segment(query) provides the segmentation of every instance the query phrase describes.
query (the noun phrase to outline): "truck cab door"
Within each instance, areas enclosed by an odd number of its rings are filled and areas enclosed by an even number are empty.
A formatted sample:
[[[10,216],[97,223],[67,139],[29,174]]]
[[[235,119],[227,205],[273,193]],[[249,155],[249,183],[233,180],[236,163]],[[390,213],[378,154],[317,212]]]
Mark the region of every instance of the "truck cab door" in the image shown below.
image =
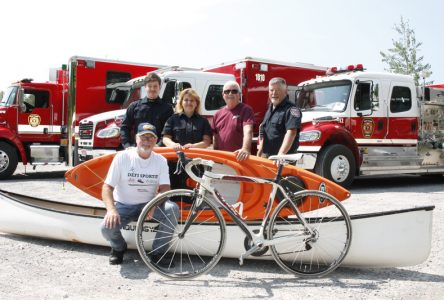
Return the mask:
[[[418,139],[418,132],[419,126],[418,121],[419,111],[415,101],[415,89],[411,84],[403,82],[392,82],[389,93],[389,106],[388,104],[389,114],[388,137],[395,143],[408,144],[412,141]]]
[[[386,139],[388,124],[387,110],[383,99],[379,94],[379,88],[380,84],[374,80],[365,80],[361,79],[355,82],[352,104],[350,112],[351,116],[350,128],[353,135],[359,144],[372,144],[381,142]]]
[[[24,87],[19,96],[18,118],[17,131],[20,137],[23,142],[44,142],[57,141],[60,137],[55,138],[54,135],[56,134],[60,135],[60,125],[55,127],[54,120],[53,104],[51,101],[51,94],[50,90],[40,89],[35,89]]]

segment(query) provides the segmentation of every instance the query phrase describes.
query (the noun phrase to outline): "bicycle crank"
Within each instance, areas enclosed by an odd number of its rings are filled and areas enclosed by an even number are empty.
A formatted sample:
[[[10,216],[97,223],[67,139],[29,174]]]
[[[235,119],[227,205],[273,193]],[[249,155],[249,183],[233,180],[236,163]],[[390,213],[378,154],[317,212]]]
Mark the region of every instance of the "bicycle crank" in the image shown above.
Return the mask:
[[[256,248],[258,249],[253,252],[249,254],[256,257],[259,257],[265,254],[269,249],[269,247],[268,246],[264,247],[260,245],[254,245],[252,240],[250,238],[246,237],[245,236],[244,242],[244,246],[245,250],[249,252],[252,248]],[[254,232],[252,233],[258,234],[259,232],[259,230],[257,229],[252,231]],[[266,233],[264,233],[264,239],[266,240],[267,238]]]

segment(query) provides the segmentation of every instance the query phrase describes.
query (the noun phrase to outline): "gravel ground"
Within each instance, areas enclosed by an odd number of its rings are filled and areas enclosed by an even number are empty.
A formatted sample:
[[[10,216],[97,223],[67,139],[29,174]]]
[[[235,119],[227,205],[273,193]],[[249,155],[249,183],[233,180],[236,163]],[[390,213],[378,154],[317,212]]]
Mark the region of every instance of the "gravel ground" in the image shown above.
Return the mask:
[[[223,259],[209,274],[191,281],[171,281],[149,271],[139,257],[137,251],[128,251],[123,265],[111,267],[108,263],[109,248],[98,246],[42,239],[0,233],[0,299],[92,299],[138,299],[144,297],[164,297],[190,299],[231,299],[260,298],[297,299],[301,298],[332,299],[441,299],[444,292],[444,178],[409,176],[401,177],[369,178],[358,179],[351,188],[352,197],[344,203],[350,214],[427,205],[435,205],[433,224],[432,250],[428,259],[420,265],[400,268],[364,269],[340,268],[325,278],[317,279],[300,279],[284,272],[274,262],[247,260],[241,268],[236,259]],[[17,192],[47,199],[86,203],[100,207],[102,203],[84,194],[63,180],[64,167],[38,167],[35,171],[28,167],[26,171],[20,166],[11,180],[0,181],[0,189]]]

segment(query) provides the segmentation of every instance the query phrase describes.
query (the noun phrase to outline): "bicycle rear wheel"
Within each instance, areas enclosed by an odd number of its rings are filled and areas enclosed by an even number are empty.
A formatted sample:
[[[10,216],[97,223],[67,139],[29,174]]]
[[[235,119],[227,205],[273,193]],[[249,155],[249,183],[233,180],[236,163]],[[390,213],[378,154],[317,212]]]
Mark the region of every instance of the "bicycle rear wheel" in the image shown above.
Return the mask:
[[[349,216],[342,204],[332,196],[324,192],[313,190],[304,190],[291,195],[291,200],[284,200],[275,209],[271,217],[268,232],[268,238],[276,243],[270,247],[273,257],[280,267],[289,272],[302,277],[318,277],[328,274],[337,268],[345,257],[351,244],[352,234],[351,221]],[[310,201],[309,210],[304,212],[300,213],[296,205],[302,201]],[[304,226],[300,219],[304,219],[308,227]],[[299,237],[297,241],[291,237]],[[307,227],[313,231],[311,234]]]
[[[199,205],[194,191],[180,189],[166,192],[156,197],[145,206],[137,222],[136,233],[137,248],[143,260],[150,269],[166,277],[173,279],[189,279],[205,273],[212,269],[217,263],[221,257],[225,242],[226,233],[224,220],[219,210],[216,206],[204,198]],[[166,218],[165,207],[173,205],[176,203],[176,212],[173,218]],[[183,233],[186,222],[192,220],[192,225]]]

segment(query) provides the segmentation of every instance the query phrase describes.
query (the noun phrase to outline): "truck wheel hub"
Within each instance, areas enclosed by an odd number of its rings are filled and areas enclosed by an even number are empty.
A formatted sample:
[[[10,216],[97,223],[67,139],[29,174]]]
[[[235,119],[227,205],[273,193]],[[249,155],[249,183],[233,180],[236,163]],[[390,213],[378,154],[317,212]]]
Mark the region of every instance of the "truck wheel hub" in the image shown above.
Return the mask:
[[[7,154],[3,151],[0,150],[0,170],[3,170],[7,168],[9,164],[9,158]]]
[[[341,182],[345,181],[349,174],[350,170],[350,164],[345,156],[341,155],[337,155],[333,160],[331,166],[331,174],[333,179],[337,182]]]

